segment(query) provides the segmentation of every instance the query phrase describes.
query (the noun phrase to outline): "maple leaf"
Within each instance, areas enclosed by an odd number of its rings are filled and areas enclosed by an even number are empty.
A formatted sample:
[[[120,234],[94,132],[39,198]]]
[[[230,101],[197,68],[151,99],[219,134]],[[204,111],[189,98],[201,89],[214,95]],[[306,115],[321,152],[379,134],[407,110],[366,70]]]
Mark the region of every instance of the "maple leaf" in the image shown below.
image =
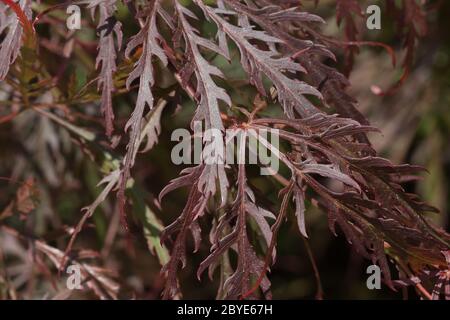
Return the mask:
[[[156,24],[157,13],[164,11],[160,6],[160,1],[158,0],[151,3],[144,25],[137,35],[133,36],[126,47],[125,56],[129,58],[132,51],[142,45],[142,53],[135,65],[134,69],[129,75],[126,82],[128,90],[134,80],[139,79],[139,85],[136,103],[134,110],[125,127],[125,131],[129,131],[129,140],[120,179],[120,184],[118,194],[120,205],[122,220],[125,221],[125,194],[126,184],[130,176],[130,171],[135,161],[139,149],[141,133],[141,127],[143,120],[144,112],[146,108],[152,109],[154,106],[154,97],[152,93],[152,87],[154,84],[155,78],[152,57],[157,56],[163,64],[168,65],[167,56],[157,40],[161,37]]]
[[[101,67],[98,83],[98,87],[102,91],[101,108],[105,120],[106,134],[111,137],[113,127],[114,113],[112,103],[112,97],[114,90],[114,74],[117,70],[116,61],[117,55],[114,34],[117,40],[117,47],[119,51],[121,49],[123,36],[121,28],[121,23],[114,18],[114,13],[117,9],[115,0],[95,0],[89,4],[88,8],[90,8],[93,18],[97,9],[99,12],[99,19],[97,32],[101,33],[98,48],[98,53],[96,61],[96,68]]]

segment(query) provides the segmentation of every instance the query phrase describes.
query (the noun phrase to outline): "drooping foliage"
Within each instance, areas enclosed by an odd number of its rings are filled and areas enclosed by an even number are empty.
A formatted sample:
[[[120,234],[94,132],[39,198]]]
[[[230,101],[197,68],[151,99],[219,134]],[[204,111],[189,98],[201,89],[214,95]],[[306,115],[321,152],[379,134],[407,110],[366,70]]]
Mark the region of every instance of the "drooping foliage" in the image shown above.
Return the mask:
[[[176,189],[189,187],[183,212],[161,232],[160,242],[151,247],[169,251],[170,255],[161,260],[165,281],[164,298],[177,298],[182,294],[178,275],[187,262],[190,234],[194,240],[194,252],[208,245],[210,252],[197,267],[198,279],[207,269],[210,279],[220,272],[219,298],[271,298],[270,269],[276,261],[276,247],[280,229],[290,211],[294,212],[301,239],[307,241],[309,233],[305,218],[311,205],[326,213],[330,230],[337,236],[337,226],[357,253],[381,267],[384,281],[392,290],[424,275],[434,276],[440,289],[448,279],[450,236],[427,221],[425,213],[437,210],[405,190],[401,183],[415,179],[425,168],[406,164],[397,165],[377,154],[367,135],[377,131],[357,108],[356,101],[347,92],[349,74],[360,47],[357,24],[364,15],[358,0],[336,0],[336,22],[344,25],[345,39],[338,41],[323,35],[321,29],[326,22],[319,16],[305,10],[298,2],[261,0],[123,1],[139,31],[123,40],[123,25],[116,16],[119,0],[96,0],[81,4],[91,12],[97,34],[96,75],[90,83],[69,94],[61,91],[57,77],[66,70],[54,70],[43,64],[23,61],[28,49],[22,36],[24,24],[6,0],[0,4],[0,32],[4,35],[0,45],[0,77],[8,84],[1,87],[20,104],[66,129],[79,140],[80,147],[87,149],[98,162],[106,160],[113,164],[106,172],[100,184],[106,185],[95,201],[83,211],[82,220],[69,233],[70,239],[62,251],[36,241],[37,248],[50,258],[58,268],[64,268],[68,260],[78,261],[73,248],[76,239],[93,213],[111,193],[116,192],[118,209],[129,234],[134,232],[128,225],[130,207],[137,206],[130,193],[134,182],[133,169],[140,151],[149,151],[158,141],[161,115],[166,104],[178,97],[192,100],[197,108],[191,116],[191,129],[199,120],[206,129],[236,129],[238,133],[237,165],[203,163],[185,169],[161,191],[159,201],[164,209],[164,196]],[[254,139],[280,161],[283,170],[264,179],[275,179],[279,189],[279,203],[271,208],[265,207],[249,177],[244,160],[249,153],[257,153],[249,139]],[[388,0],[387,5],[397,20],[407,52],[403,62],[404,74],[397,85],[383,93],[394,93],[405,80],[412,65],[416,42],[426,33],[426,22],[423,9],[418,2],[405,0],[399,6]],[[40,110],[46,105],[60,106],[63,112],[71,99],[76,103],[97,102],[104,119],[105,136],[75,127],[59,113]],[[240,63],[255,104],[244,105],[236,103],[229,79],[221,68],[225,63]],[[125,123],[119,123],[115,117],[114,96],[130,93],[134,102]],[[114,298],[118,292],[114,282],[100,276],[101,282],[88,282],[101,297]],[[38,55],[52,49],[52,44],[72,41],[63,37],[48,42],[35,30],[32,35],[38,39]],[[172,91],[160,87],[157,80],[161,72],[169,72],[175,84]],[[340,47],[344,48],[345,69],[342,74],[328,62],[335,59]],[[31,1],[21,0],[17,3],[28,19],[32,20]],[[275,130],[281,142],[280,146],[275,145],[260,132]],[[198,25],[205,18],[214,31],[212,35],[204,33]],[[121,156],[114,148],[120,143],[114,133],[121,134],[126,146]],[[90,101],[87,92],[92,82],[101,95]],[[73,47],[65,46],[67,59],[75,55]],[[84,265],[85,275],[96,276],[89,265]],[[26,82],[29,89],[17,91],[16,84]],[[389,259],[400,271],[400,278],[390,265]],[[0,213],[0,223],[12,214]],[[265,113],[270,107],[282,111]],[[201,236],[209,232],[209,240]],[[212,142],[204,141],[205,149]]]

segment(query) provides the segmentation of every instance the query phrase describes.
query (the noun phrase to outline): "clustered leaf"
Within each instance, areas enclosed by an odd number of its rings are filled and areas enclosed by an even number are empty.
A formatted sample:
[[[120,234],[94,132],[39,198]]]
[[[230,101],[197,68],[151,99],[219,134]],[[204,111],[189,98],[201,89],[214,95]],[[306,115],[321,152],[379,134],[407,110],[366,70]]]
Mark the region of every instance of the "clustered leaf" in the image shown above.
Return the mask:
[[[14,62],[20,53],[21,45],[21,40],[23,32],[23,28],[19,19],[13,10],[4,3],[0,1],[0,34],[4,34],[4,38],[0,44],[0,80],[4,80],[8,73],[10,65]],[[17,3],[29,19],[31,16],[31,0],[21,0]]]
[[[303,241],[308,237],[306,218],[310,204],[326,212],[330,230],[337,236],[336,224],[358,253],[381,267],[385,283],[392,288],[409,283],[411,279],[420,284],[417,275],[434,277],[436,281],[434,298],[439,298],[443,285],[447,296],[450,235],[428,223],[423,214],[437,210],[403,189],[401,182],[417,177],[424,169],[413,165],[398,165],[378,156],[366,134],[377,131],[357,109],[355,100],[345,92],[349,82],[345,76],[325,63],[325,58],[335,59],[329,39],[319,31],[324,19],[288,2],[261,0],[217,0],[213,6],[202,0],[193,0],[189,6],[178,0],[171,0],[167,6],[162,0],[125,2],[141,30],[128,41],[124,54],[125,61],[121,61],[122,34],[121,23],[114,18],[118,3],[114,0],[93,0],[88,6],[94,18],[98,11],[98,49],[96,63],[99,74],[94,80],[102,94],[101,105],[107,136],[111,138],[114,128],[113,94],[117,91],[118,68],[132,65],[122,90],[132,92],[134,83],[138,90],[133,110],[124,127],[128,140],[123,159],[102,148],[103,155],[113,164],[100,183],[106,185],[91,205],[83,209],[83,216],[71,235],[65,253],[36,241],[39,248],[61,269],[71,256],[73,243],[86,222],[111,192],[117,191],[118,204],[123,222],[127,225],[126,191],[133,183],[131,172],[140,151],[147,152],[157,143],[161,128],[160,121],[164,107],[179,88],[191,97],[197,107],[191,121],[191,130],[200,124],[207,130],[235,129],[239,147],[237,151],[238,165],[225,165],[223,158],[212,164],[205,161],[206,151],[201,156],[202,163],[185,169],[160,192],[159,203],[169,193],[180,188],[189,187],[187,200],[181,213],[160,235],[161,243],[157,245],[158,236],[144,228],[150,250],[158,253],[166,281],[163,298],[178,298],[182,294],[177,272],[185,267],[190,233],[195,253],[203,246],[201,219],[211,224],[209,232],[210,252],[197,269],[198,280],[207,269],[210,279],[220,268],[221,283],[218,296],[231,299],[271,297],[268,273],[276,258],[276,246],[279,230],[292,208]],[[277,209],[263,207],[255,196],[256,188],[249,182],[245,162],[246,156],[259,153],[249,139],[254,139],[280,161],[286,171],[273,177],[280,183],[280,203]],[[230,61],[235,47],[248,84],[253,87],[265,106],[270,102],[281,106],[280,116],[261,117],[259,105],[252,110],[236,106],[225,86],[228,79],[210,55]],[[4,37],[0,45],[0,79],[4,79],[20,51],[22,30],[19,20],[0,1],[0,32]],[[402,11],[388,0],[389,5],[402,12],[402,30],[407,30],[405,68],[411,64],[413,48],[420,35],[424,34],[425,21],[420,6],[414,1],[402,1]],[[354,18],[363,14],[357,0],[337,0],[337,23],[345,22],[346,41],[356,42],[358,32]],[[102,279],[99,283],[88,281],[101,298],[116,298],[118,287],[94,268],[82,264],[85,277],[92,276]],[[91,132],[86,132],[43,110],[39,112],[67,129],[89,147],[99,138]],[[177,89],[161,96],[155,91],[157,72],[163,68],[172,72]],[[214,39],[207,38],[196,26],[202,18],[217,29]],[[400,271],[400,281],[393,281],[388,260],[393,259]],[[281,147],[273,144],[262,132],[276,132],[282,143]],[[351,47],[347,52],[347,65],[350,69],[358,47]],[[20,7],[31,17],[30,0],[19,0]],[[203,137],[203,150],[214,147],[215,142]],[[405,265],[421,266],[412,275],[403,270]],[[160,230],[159,222],[149,210],[144,218],[155,222]],[[170,247],[170,256],[165,252]]]
[[[280,160],[290,168],[293,194],[300,232],[306,237],[306,228],[304,222],[304,191],[308,188],[317,195],[318,205],[328,211],[331,230],[335,230],[335,223],[339,224],[348,240],[360,254],[378,264],[382,268],[386,283],[392,287],[391,275],[385,253],[386,244],[400,251],[409,252],[413,246],[398,229],[393,233],[392,225],[422,229],[423,235],[416,234],[415,239],[421,239],[420,249],[422,258],[426,260],[433,256],[427,263],[443,263],[442,250],[448,247],[448,235],[433,229],[421,218],[421,212],[434,210],[412,198],[396,182],[397,175],[415,175],[420,168],[406,165],[396,166],[384,159],[375,156],[365,134],[376,129],[369,126],[367,122],[356,110],[351,99],[342,90],[347,84],[346,79],[330,68],[320,64],[306,48],[313,48],[326,55],[326,50],[312,44],[305,48],[305,43],[292,41],[292,36],[276,25],[285,14],[285,21],[295,14],[295,8],[278,12],[275,19],[271,11],[275,8],[245,5],[233,0],[220,1],[215,9],[200,1],[193,2],[202,9],[206,17],[212,20],[225,35],[237,45],[240,52],[243,69],[248,73],[249,81],[262,95],[266,93],[261,77],[262,73],[272,82],[286,114],[292,120],[280,119],[256,119],[252,128],[270,130],[268,124],[281,126],[280,137],[292,145],[292,154],[283,155],[259,135],[259,142],[280,156]],[[265,276],[265,264],[256,262],[257,256],[249,244],[246,232],[246,216],[245,171],[240,165],[238,179],[237,195],[229,213],[222,216],[220,221],[231,221],[236,218],[235,225],[227,225],[233,231],[222,239],[222,230],[216,227],[211,255],[199,266],[198,275],[209,266],[216,266],[221,255],[226,254],[228,248],[237,247],[238,255],[237,270],[224,284],[225,295],[232,298],[245,297],[253,291],[250,278],[260,278],[257,283],[266,294],[268,287]],[[335,105],[342,116],[353,116],[355,120],[326,115],[302,95],[307,94],[323,97],[314,87],[298,80],[289,78],[285,73],[295,76],[297,72],[306,72],[317,66],[312,63],[317,63],[320,67],[312,72],[317,79],[323,72],[327,87],[322,86],[330,100],[336,100]],[[199,200],[197,206],[190,202],[201,196],[196,188],[194,171],[200,177],[199,166],[181,180],[177,180],[168,188],[173,189],[174,183],[179,187],[188,183],[192,185],[188,203],[182,215],[183,219],[175,222],[184,226],[203,214],[196,210],[204,208],[206,199]],[[277,46],[284,47],[293,54],[300,50],[305,50],[305,55],[299,55],[299,64],[277,51]],[[186,239],[181,230],[176,241],[174,255],[177,262],[181,249],[184,255],[185,245],[179,242]],[[323,184],[317,176],[341,182],[340,190],[333,190]],[[178,282],[174,278],[167,284],[166,297],[178,291]],[[311,15],[303,17],[303,22],[316,22],[321,20]],[[250,24],[251,19],[265,31],[258,31]],[[256,43],[264,42],[268,49],[260,49]],[[176,272],[176,263],[165,271]],[[237,26],[229,21],[237,17]],[[173,232],[173,225],[167,229]],[[254,262],[247,262],[245,256]],[[437,237],[429,237],[430,232]],[[250,269],[250,264],[258,268]],[[269,247],[268,257],[272,254]]]
[[[157,15],[162,12],[163,15],[163,10],[160,6],[160,1],[158,0],[153,2],[147,10],[149,10],[144,25],[137,35],[131,38],[127,46],[125,53],[126,58],[130,58],[131,52],[142,45],[142,53],[135,65],[134,69],[130,74],[126,81],[126,86],[129,91],[131,85],[135,80],[139,80],[139,89],[135,107],[133,112],[125,127],[125,131],[129,131],[129,141],[123,167],[121,172],[120,185],[118,192],[119,204],[122,211],[122,218],[125,219],[124,206],[125,208],[125,191],[127,182],[130,176],[130,172],[131,168],[134,164],[139,148],[141,133],[141,128],[146,107],[151,110],[154,106],[154,99],[151,88],[154,84],[155,78],[152,57],[158,57],[163,64],[167,66],[167,57],[158,40],[161,37],[158,31],[156,21]]]
[[[115,0],[96,0],[89,3],[89,7],[94,17],[97,10],[99,11],[99,20],[97,30],[100,34],[97,59],[96,60],[96,68],[101,67],[98,83],[98,87],[101,88],[102,95],[101,104],[101,109],[104,115],[107,136],[111,136],[113,129],[114,113],[112,103],[112,97],[114,90],[114,74],[117,70],[116,61],[117,56],[114,35],[116,36],[118,49],[121,49],[123,36],[121,28],[121,23],[114,18],[114,13],[117,9]]]

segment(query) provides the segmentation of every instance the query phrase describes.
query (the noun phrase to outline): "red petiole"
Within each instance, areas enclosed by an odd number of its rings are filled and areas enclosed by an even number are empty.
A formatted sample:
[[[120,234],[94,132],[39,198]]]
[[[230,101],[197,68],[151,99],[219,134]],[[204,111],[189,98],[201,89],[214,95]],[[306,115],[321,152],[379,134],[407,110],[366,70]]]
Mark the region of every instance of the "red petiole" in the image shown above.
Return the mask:
[[[25,13],[22,9],[17,3],[12,0],[0,0],[2,2],[6,5],[10,7],[15,13],[20,23],[24,29],[26,35],[31,35],[35,32],[31,23],[28,19]]]

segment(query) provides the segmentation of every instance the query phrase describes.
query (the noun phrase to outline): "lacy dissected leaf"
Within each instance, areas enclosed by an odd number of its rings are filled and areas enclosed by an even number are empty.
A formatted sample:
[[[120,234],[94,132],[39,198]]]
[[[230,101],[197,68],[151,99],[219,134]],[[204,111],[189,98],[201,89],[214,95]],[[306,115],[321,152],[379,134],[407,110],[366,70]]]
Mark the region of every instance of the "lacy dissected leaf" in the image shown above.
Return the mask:
[[[151,110],[154,105],[154,99],[151,88],[154,84],[154,71],[152,58],[155,56],[159,58],[164,65],[167,65],[167,58],[163,50],[158,41],[161,36],[158,32],[156,21],[158,10],[161,10],[159,1],[155,1],[150,8],[145,24],[138,34],[132,37],[126,48],[125,54],[128,59],[132,51],[142,46],[142,53],[135,65],[135,69],[130,74],[126,83],[128,90],[134,80],[139,79],[139,87],[136,105],[132,114],[126,125],[125,129],[130,131],[130,141],[127,147],[127,164],[125,167],[129,169],[134,163],[138,147],[141,126],[143,119],[143,114],[147,105]]]
[[[29,243],[34,263],[41,269],[44,254],[61,271],[71,262],[82,269],[82,281],[102,299],[116,298],[119,288],[109,271],[80,261],[85,258],[98,258],[98,254],[88,250],[72,250],[75,239],[99,206],[117,189],[121,217],[125,219],[125,190],[130,191],[135,211],[144,228],[140,238],[159,259],[166,282],[163,294],[165,298],[181,298],[178,273],[185,266],[189,250],[197,252],[208,246],[201,236],[208,230],[210,250],[197,269],[198,279],[207,270],[211,280],[220,268],[219,298],[240,299],[271,296],[267,273],[275,260],[278,234],[287,217],[295,219],[309,258],[315,260],[307,243],[307,205],[316,206],[326,212],[332,234],[342,233],[358,254],[381,266],[384,282],[391,287],[411,283],[429,299],[449,297],[449,234],[428,222],[426,213],[438,211],[403,188],[401,183],[419,178],[423,167],[395,163],[377,156],[366,135],[377,131],[356,108],[356,101],[345,92],[350,82],[329,63],[336,58],[330,47],[344,46],[349,68],[358,49],[356,19],[361,15],[361,3],[355,0],[336,0],[338,24],[345,24],[345,42],[328,37],[319,30],[324,19],[304,10],[303,2],[292,0],[179,0],[123,1],[124,19],[140,30],[128,43],[123,64],[117,62],[122,40],[121,24],[114,19],[119,2],[115,0],[85,1],[93,16],[98,16],[96,45],[82,37],[53,33],[65,22],[48,13],[66,5],[47,6],[40,0],[32,8],[40,13],[31,24],[31,0],[2,0],[0,4],[0,78],[4,79],[22,49],[22,58],[12,74],[21,76],[2,83],[8,107],[1,110],[0,123],[11,121],[20,156],[10,176],[25,179],[29,171],[46,193],[42,200],[45,211],[53,212],[53,195],[48,194],[57,187],[78,187],[71,172],[64,174],[66,155],[78,160],[81,153],[96,159],[101,154],[102,189],[91,205],[83,209],[81,220],[74,229],[63,226],[56,236],[45,234],[46,239],[57,239],[60,233],[71,238],[64,252],[30,236],[18,237]],[[164,230],[158,218],[142,200],[141,184],[132,184],[131,171],[139,152],[149,151],[159,140],[161,115],[169,97],[179,101],[176,112],[186,105],[185,95],[173,96],[183,89],[197,106],[191,125],[195,134],[197,125],[218,131],[220,138],[203,136],[201,164],[184,170],[161,191],[159,201],[174,189],[189,187],[187,200],[180,215]],[[114,127],[113,94],[117,86],[126,95],[122,101],[134,96],[133,88],[137,87],[135,107],[125,126],[129,139],[125,156],[116,155],[101,137],[78,126],[75,122],[95,119],[88,105],[100,101],[107,135],[111,135]],[[425,1],[387,0],[388,9],[396,19],[406,51],[403,82],[413,61],[413,53],[419,38],[426,34]],[[281,163],[281,169],[268,178],[283,186],[279,191],[280,204],[272,204],[272,186],[246,173],[246,157],[259,155],[258,149],[246,138],[256,138],[259,151],[261,146]],[[42,208],[34,199],[34,189],[23,184],[14,199],[0,214],[1,232],[11,220],[17,227]],[[234,140],[222,134],[229,127],[239,132],[238,166],[217,157],[211,164],[208,152]],[[75,49],[74,59],[82,58],[83,69],[70,76],[69,96],[63,92],[68,69],[80,64],[64,54]],[[105,214],[113,217],[104,240],[107,256],[118,228],[117,216]],[[81,152],[73,153],[69,140],[53,127],[60,126],[73,134]],[[28,36],[30,29],[43,50],[29,56]],[[222,56],[232,64],[228,71],[239,71],[238,79],[225,76],[219,68],[223,63]],[[401,280],[392,281],[390,260],[395,263]],[[84,73],[96,71],[100,76],[84,84]],[[278,119],[276,105],[269,103],[276,97],[284,112]],[[142,164],[142,173],[154,172],[155,164]],[[282,143],[263,135],[260,130],[274,132]],[[62,58],[61,66],[47,62],[48,57]],[[242,85],[242,73],[255,89]],[[102,93],[101,100],[91,87],[94,82]],[[46,215],[37,226],[48,227]],[[315,277],[320,278],[317,266],[312,261]],[[109,141],[120,151],[120,140]],[[67,96],[81,98],[64,101],[59,98]],[[89,63],[97,55],[95,67]],[[433,288],[431,295],[423,287]],[[268,165],[258,164],[261,168],[269,169]],[[41,24],[34,34],[35,23]],[[22,219],[14,219],[17,211]]]
[[[101,108],[104,115],[107,136],[112,135],[113,127],[114,113],[112,105],[112,95],[114,91],[114,81],[113,76],[117,69],[116,62],[117,55],[114,34],[116,35],[117,43],[117,47],[120,51],[123,36],[121,28],[121,23],[115,19],[114,14],[117,9],[116,0],[95,0],[89,4],[88,8],[90,8],[93,16],[95,15],[95,11],[99,10],[99,19],[97,31],[100,35],[96,65],[96,69],[101,65],[100,75],[98,81],[98,86],[102,93]]]
[[[155,78],[152,57],[158,57],[163,64],[167,66],[167,56],[158,41],[161,37],[157,28],[156,19],[159,11],[163,10],[160,6],[160,0],[151,3],[146,19],[145,24],[138,34],[132,37],[126,48],[125,55],[129,59],[131,52],[139,47],[142,47],[142,53],[135,65],[134,69],[130,74],[126,82],[128,90],[134,80],[139,80],[138,92],[136,104],[133,112],[124,129],[129,132],[130,139],[128,144],[123,167],[118,195],[122,212],[122,218],[124,218],[125,194],[125,189],[130,173],[130,169],[134,164],[137,153],[139,149],[141,133],[141,129],[144,113],[146,106],[151,109],[154,107],[154,97],[152,93],[152,87],[154,84]]]
[[[205,125],[205,129],[225,130],[221,119],[219,105],[220,100],[224,102],[228,105],[232,105],[230,98],[223,88],[218,87],[211,76],[223,77],[221,71],[215,66],[209,63],[202,55],[201,48],[205,48],[222,55],[228,57],[228,51],[224,43],[224,39],[223,34],[219,32],[218,36],[220,45],[218,46],[211,41],[198,35],[198,33],[189,23],[188,18],[197,19],[195,15],[185,7],[177,2],[175,5],[179,24],[177,32],[184,38],[185,46],[185,53],[187,62],[181,71],[181,81],[186,87],[193,74],[195,74],[196,84],[196,95],[200,97],[200,101],[194,117],[193,121],[204,121]],[[226,201],[228,184],[224,166],[224,159],[217,159],[216,164],[208,164],[204,169],[200,177],[198,186],[204,193],[208,197],[216,193],[216,180],[218,180],[223,205]],[[214,147],[213,140],[207,142],[205,136],[205,148]]]
[[[264,239],[266,246],[269,247],[272,237],[273,233],[267,219],[275,220],[276,219],[275,215],[271,212],[261,207],[259,207],[252,202],[248,201],[245,206],[245,208],[250,217],[254,219],[260,231],[260,232]],[[276,256],[276,250],[274,250],[272,259],[274,260]],[[247,190],[248,195],[251,190]],[[253,199],[250,197],[251,201]]]
[[[14,62],[20,53],[23,28],[18,17],[17,16],[14,11],[10,10],[3,2],[0,2],[0,34],[4,34],[0,44],[0,80],[3,80],[6,76],[9,70],[10,65]],[[18,3],[23,12],[25,12],[27,19],[31,17],[31,0],[20,0]]]
[[[189,231],[192,235],[194,240],[195,247],[194,251],[199,250],[201,239],[201,231],[197,221],[198,218],[203,215],[209,198],[215,194],[216,175],[217,165],[208,165],[202,164],[196,167],[191,167],[186,169],[181,172],[181,176],[172,180],[161,192],[159,196],[160,201],[168,193],[176,189],[187,186],[191,186],[187,202],[180,216],[171,224],[164,229],[161,236],[161,242],[167,241],[170,237],[176,233],[176,238],[173,244],[169,261],[163,268],[161,272],[166,274],[167,279],[163,296],[166,298],[172,298],[180,294],[180,291],[177,279],[177,272],[180,262],[184,269],[186,257],[185,255],[186,247],[186,241]],[[204,186],[208,184],[211,186]]]
[[[228,215],[224,216],[218,226],[212,234],[212,254],[204,260],[200,266],[197,273],[199,278],[204,270],[209,268],[209,273],[211,278],[216,267],[220,264],[220,260],[227,250],[231,248],[237,251],[240,257],[237,268],[231,276],[223,283],[224,296],[230,298],[241,296],[250,289],[252,275],[255,279],[263,271],[264,262],[258,258],[247,237],[246,229],[247,215],[255,222],[268,247],[272,237],[272,232],[266,218],[274,218],[273,214],[259,207],[254,204],[254,196],[245,183],[245,172],[241,172],[238,195]],[[200,229],[196,219],[203,215],[208,200],[213,194],[209,193],[207,188],[201,186],[203,177],[215,183],[215,176],[210,174],[210,170],[214,170],[215,166],[202,164],[196,167],[185,169],[180,177],[173,180],[161,191],[160,199],[169,192],[181,187],[191,186],[187,203],[181,215],[170,225],[164,230],[161,239],[165,241],[174,234],[177,234],[173,246],[170,260],[163,269],[167,276],[166,288],[163,297],[170,298],[180,293],[176,275],[180,262],[184,268],[185,261],[186,239],[189,231],[192,233],[196,252],[200,244]],[[222,236],[226,225],[232,217],[238,217],[232,233]],[[245,140],[247,136],[244,132],[241,136],[239,157],[245,157]],[[261,283],[261,287],[266,294],[270,284],[265,276]],[[240,172],[246,170],[241,165]]]
[[[166,283],[163,298],[172,298],[180,294],[179,284],[177,278],[177,271],[181,262],[183,269],[186,263],[186,241],[189,231],[192,232],[195,243],[195,249],[198,249],[200,238],[200,229],[196,221],[199,216],[203,215],[208,199],[198,188],[198,182],[199,178],[205,166],[201,165],[196,167],[184,170],[185,175],[171,181],[171,183],[163,189],[160,195],[160,199],[169,192],[183,186],[192,185],[189,193],[187,202],[180,216],[171,224],[164,229],[161,235],[161,242],[163,243],[169,239],[172,235],[177,234],[171,251],[170,259],[162,268],[161,273],[166,274]]]
[[[161,132],[161,119],[162,113],[166,105],[167,104],[165,100],[161,100],[161,102],[156,105],[156,107],[147,114],[144,120],[144,124],[141,129],[139,147],[145,140],[145,145],[139,152],[146,152],[153,148],[158,142],[158,137]]]
[[[265,272],[265,265],[264,260],[258,257],[248,238],[247,231],[248,215],[257,221],[258,226],[264,237],[268,247],[272,237],[272,233],[265,220],[266,217],[274,218],[273,214],[263,209],[257,207],[252,201],[252,194],[246,183],[245,165],[241,164],[239,167],[237,186],[237,194],[231,208],[226,215],[222,217],[213,237],[213,245],[211,249],[211,254],[201,263],[197,272],[197,276],[200,277],[204,270],[210,268],[209,274],[212,276],[214,269],[218,264],[218,260],[230,249],[236,250],[238,257],[237,266],[233,273],[225,282],[223,288],[225,297],[231,299],[236,299],[244,296],[249,292],[252,287],[252,280],[257,280],[259,276]],[[266,297],[272,296],[269,291],[270,285],[268,278],[264,275],[258,284]],[[243,133],[240,138],[240,147],[238,158],[242,159],[245,158],[246,140],[247,134]],[[231,228],[231,232],[225,235],[223,233],[225,227]],[[234,226],[230,225],[231,220],[235,220]]]
[[[287,26],[287,24],[275,23],[269,18],[267,14],[257,14],[254,8],[241,4],[235,0],[223,0],[228,4],[234,8],[239,14],[244,15],[256,23],[269,34],[281,40],[280,46],[291,56],[295,58],[308,73],[308,77],[307,81],[322,94],[326,102],[332,105],[341,116],[353,119],[361,124],[365,125],[369,124],[366,118],[359,112],[355,106],[356,101],[344,91],[349,84],[347,79],[335,69],[324,64],[316,55],[329,57],[334,59],[334,55],[324,46],[313,42],[309,40],[304,40],[298,37],[293,36],[288,32],[291,26]],[[364,134],[358,134],[357,138],[361,143],[369,144],[369,141]],[[261,0],[262,5],[266,7],[267,1]],[[372,151],[367,154],[373,154]]]
[[[235,250],[238,256],[238,260],[236,268],[233,273],[226,281],[224,285],[225,296],[230,299],[236,299],[245,295],[252,287],[252,280],[256,281],[259,275],[263,273],[265,264],[263,259],[258,257],[248,238],[247,231],[247,214],[256,219],[260,229],[265,236],[266,243],[270,242],[272,234],[263,215],[261,210],[253,211],[255,205],[251,203],[247,195],[241,190],[246,187],[244,185],[238,188],[238,194],[232,206],[230,216],[225,217],[227,221],[236,218],[236,222],[230,233],[221,238],[213,245],[211,254],[200,264],[197,274],[199,278],[205,269],[212,268],[209,272],[211,276],[222,255],[226,254],[229,249]],[[263,293],[268,297],[270,285],[268,278],[265,275],[260,284]],[[218,238],[224,225],[223,222],[217,229],[216,237]]]
[[[344,183],[354,188],[359,191],[361,191],[361,189],[357,183],[357,182],[347,175],[343,173],[334,165],[315,164],[311,164],[307,163],[308,164],[300,164],[300,171],[304,174],[316,174],[336,180]]]
[[[247,20],[241,19],[241,26],[236,26],[228,22],[218,14],[222,12],[222,9],[215,9],[204,4],[200,1],[195,1],[204,11],[230,39],[234,41],[238,47],[241,54],[241,64],[245,71],[249,74],[250,82],[255,85],[259,92],[264,95],[266,94],[263,84],[262,78],[262,74],[268,77],[273,83],[277,90],[278,98],[282,104],[287,115],[293,117],[294,108],[301,116],[306,117],[318,112],[314,105],[304,96],[306,94],[322,97],[319,91],[304,82],[288,77],[285,73],[289,73],[304,72],[305,70],[301,65],[295,62],[289,57],[280,56],[281,54],[275,50],[274,44],[282,42],[280,39],[269,35],[265,32],[256,30],[249,24]],[[262,50],[250,42],[252,41],[260,41],[271,45],[269,50]],[[271,19],[279,22],[279,16]],[[226,14],[236,14],[232,10]],[[289,11],[288,15],[295,13]]]
[[[412,176],[422,171],[422,167],[407,165],[394,165],[388,160],[378,157],[370,157],[354,158],[349,156],[346,149],[334,149],[336,144],[331,145],[333,138],[344,139],[358,132],[358,126],[364,131],[365,127],[341,119],[340,123],[331,124],[333,117],[316,115],[299,121],[280,119],[255,119],[256,128],[261,129],[260,123],[282,124],[288,128],[279,130],[279,136],[293,144],[293,154],[288,157],[280,155],[279,160],[283,162],[291,169],[292,175],[319,195],[319,204],[329,212],[330,229],[334,232],[334,222],[338,223],[348,240],[359,254],[379,264],[383,271],[386,283],[392,287],[390,272],[384,250],[386,244],[405,254],[430,265],[446,265],[440,252],[448,247],[448,236],[428,224],[421,214],[434,209],[404,191],[398,183],[397,178],[405,175]],[[299,185],[294,188],[293,193],[296,204],[296,213],[300,230],[305,235],[303,197],[304,188]],[[322,176],[345,184],[339,188],[317,178]],[[270,143],[259,135],[258,140],[267,147]]]
[[[187,63],[183,68],[181,72],[183,85],[186,85],[194,73],[196,78],[197,84],[196,94],[200,97],[200,102],[193,121],[205,121],[206,129],[215,128],[220,130],[224,129],[220,115],[219,104],[220,100],[231,106],[231,101],[224,89],[216,85],[212,76],[222,77],[222,73],[217,67],[212,65],[204,58],[200,51],[202,47],[227,57],[228,53],[223,50],[223,45],[220,47],[209,40],[199,36],[196,30],[189,23],[188,18],[197,19],[197,17],[187,8],[176,2],[175,6],[179,22],[179,29],[185,41]],[[219,38],[223,38],[223,35]]]

